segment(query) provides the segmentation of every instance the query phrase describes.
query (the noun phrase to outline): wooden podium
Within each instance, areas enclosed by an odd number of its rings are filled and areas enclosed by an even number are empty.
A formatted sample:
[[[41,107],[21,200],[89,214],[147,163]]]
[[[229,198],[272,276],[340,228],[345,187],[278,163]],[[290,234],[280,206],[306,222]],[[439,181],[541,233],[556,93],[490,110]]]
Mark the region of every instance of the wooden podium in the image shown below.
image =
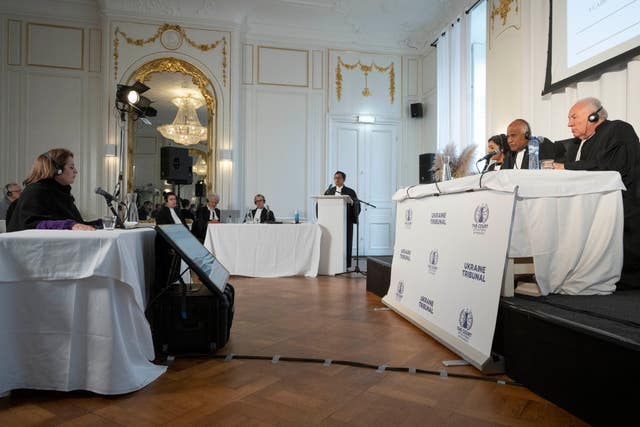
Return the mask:
[[[347,223],[346,212],[347,206],[353,204],[351,197],[347,196],[322,195],[311,197],[318,203],[318,223],[321,227],[322,231],[320,259],[318,274],[323,275],[334,275],[346,271],[346,229]]]

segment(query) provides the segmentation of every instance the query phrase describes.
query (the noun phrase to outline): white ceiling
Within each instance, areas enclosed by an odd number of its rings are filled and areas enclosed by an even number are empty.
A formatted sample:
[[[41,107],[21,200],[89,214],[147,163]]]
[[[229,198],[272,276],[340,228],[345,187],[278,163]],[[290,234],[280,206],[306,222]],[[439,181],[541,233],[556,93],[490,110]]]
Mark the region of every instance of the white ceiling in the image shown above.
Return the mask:
[[[362,47],[401,51],[422,50],[436,38],[439,31],[474,1],[470,0],[96,0],[103,11],[114,16],[141,15],[148,17],[183,19],[194,19],[212,24],[227,25],[241,30],[250,38],[294,39],[329,43],[328,47]]]

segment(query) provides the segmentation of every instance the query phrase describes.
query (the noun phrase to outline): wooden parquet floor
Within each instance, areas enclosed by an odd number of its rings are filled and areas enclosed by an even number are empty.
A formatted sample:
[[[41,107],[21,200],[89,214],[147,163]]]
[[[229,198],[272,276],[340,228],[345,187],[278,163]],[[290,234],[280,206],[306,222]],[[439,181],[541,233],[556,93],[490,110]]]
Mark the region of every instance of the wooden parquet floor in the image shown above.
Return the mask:
[[[178,357],[158,380],[138,392],[114,397],[107,397],[84,392],[15,391],[0,400],[0,426],[62,425],[67,426],[125,425],[129,426],[182,425],[264,426],[281,425],[374,426],[459,426],[495,425],[560,426],[584,425],[580,420],[523,387],[466,379],[394,372],[379,373],[374,370],[345,366],[252,360],[188,359]],[[230,341],[220,354],[275,355],[354,361],[441,370],[443,360],[458,359],[455,355],[393,312],[374,309],[383,306],[377,296],[366,293],[365,279],[344,277],[265,279],[235,278],[231,281],[236,289],[236,311]],[[481,374],[471,366],[450,368],[450,372]]]

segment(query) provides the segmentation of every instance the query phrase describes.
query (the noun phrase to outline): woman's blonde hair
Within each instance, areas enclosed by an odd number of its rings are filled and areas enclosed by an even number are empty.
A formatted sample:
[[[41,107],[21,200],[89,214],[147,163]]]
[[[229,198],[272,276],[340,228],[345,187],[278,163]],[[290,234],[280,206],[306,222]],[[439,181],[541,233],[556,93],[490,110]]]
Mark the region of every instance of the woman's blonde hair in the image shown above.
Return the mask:
[[[25,185],[45,179],[49,179],[61,174],[59,171],[63,170],[64,166],[69,158],[74,156],[71,151],[63,148],[54,148],[38,156],[35,160],[29,175],[24,182]]]

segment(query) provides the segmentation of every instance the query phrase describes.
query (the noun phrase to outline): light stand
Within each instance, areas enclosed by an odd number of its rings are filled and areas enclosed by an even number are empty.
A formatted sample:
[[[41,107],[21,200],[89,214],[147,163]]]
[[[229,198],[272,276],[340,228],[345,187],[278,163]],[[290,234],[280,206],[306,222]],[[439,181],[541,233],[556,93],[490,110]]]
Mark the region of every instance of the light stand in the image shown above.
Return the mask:
[[[119,113],[120,127],[119,156],[119,169],[117,181],[113,193],[114,198],[118,203],[118,207],[122,203],[121,190],[123,186],[124,168],[125,140],[126,142],[125,133],[126,121],[127,113],[132,113],[134,121],[140,119],[149,123],[145,117],[153,117],[157,115],[157,110],[150,106],[152,101],[140,94],[148,90],[150,88],[137,80],[132,86],[122,85],[117,85],[115,106]]]

